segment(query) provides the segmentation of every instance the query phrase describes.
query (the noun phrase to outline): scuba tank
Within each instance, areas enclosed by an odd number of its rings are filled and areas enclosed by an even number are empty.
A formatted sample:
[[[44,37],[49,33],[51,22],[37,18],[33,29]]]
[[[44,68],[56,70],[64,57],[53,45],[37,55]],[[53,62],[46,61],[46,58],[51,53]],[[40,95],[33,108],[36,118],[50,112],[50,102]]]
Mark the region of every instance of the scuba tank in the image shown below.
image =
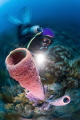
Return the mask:
[[[38,32],[42,32],[43,31],[42,27],[39,26],[39,25],[35,25],[30,27],[25,28],[22,32],[22,35],[25,35],[29,33],[30,34],[34,34],[34,35],[38,33]]]
[[[40,25],[34,25],[36,26],[32,26],[29,30],[30,30],[30,33],[35,34],[39,33],[37,32],[42,32],[42,27],[38,26]]]

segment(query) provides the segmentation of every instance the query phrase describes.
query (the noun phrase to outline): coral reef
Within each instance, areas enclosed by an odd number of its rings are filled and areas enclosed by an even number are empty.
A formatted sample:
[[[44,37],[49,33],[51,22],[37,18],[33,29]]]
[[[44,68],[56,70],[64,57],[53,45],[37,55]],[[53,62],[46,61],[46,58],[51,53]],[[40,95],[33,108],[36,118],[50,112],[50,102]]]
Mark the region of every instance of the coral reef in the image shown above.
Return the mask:
[[[79,87],[80,85],[80,58],[77,58],[71,61],[69,61],[68,66],[67,64],[68,67],[67,72],[67,76],[66,74],[67,78],[66,83],[68,87]]]
[[[44,91],[43,91],[42,85],[40,79],[39,74],[35,65],[35,63],[32,57],[32,56],[28,50],[24,48],[18,48],[13,51],[11,52],[10,53],[7,57],[5,62],[6,64],[7,70],[8,70],[11,77],[19,82],[21,86],[27,89],[26,92],[26,97],[29,98],[30,101],[34,101],[35,102],[34,105],[40,104],[39,103],[39,99],[42,100],[47,101],[45,102],[49,102],[49,105],[45,106],[45,103],[43,104],[42,109],[47,109],[45,110],[49,109],[50,104],[56,106],[65,105],[69,103],[70,101],[70,97],[68,96],[64,96],[59,99],[50,101],[46,100],[44,100],[44,94],[46,94],[46,92],[44,92],[45,91],[47,90],[47,87],[45,87],[44,86]],[[50,99],[52,98],[50,97],[49,97]],[[67,100],[64,100],[65,99]]]
[[[47,53],[46,51],[47,60],[44,65],[44,67],[41,67],[41,69],[38,68],[42,84],[44,85],[46,84],[48,89],[47,89],[45,96],[46,100],[50,100],[48,101],[50,102],[59,98],[65,95],[66,95],[70,96],[71,100],[69,104],[65,106],[54,106],[50,104],[50,106],[48,109],[44,109],[46,105],[48,108],[48,102],[40,101],[37,105],[33,106],[33,101],[29,101],[29,99],[25,97],[25,92],[26,90],[19,85],[19,84],[9,77],[9,76],[4,69],[2,73],[0,73],[1,77],[2,76],[0,81],[1,85],[0,99],[4,102],[3,105],[5,110],[1,112],[0,110],[0,119],[3,120],[29,120],[27,119],[34,120],[76,120],[80,120],[80,76],[80,59],[79,54],[80,56],[80,51],[76,46],[75,48],[76,44],[72,44],[73,42],[76,43],[76,37],[72,36],[68,32],[60,30],[58,31],[56,31],[56,36],[52,45],[52,46],[49,47]],[[5,81],[7,81],[7,85],[6,85]],[[10,49],[9,49],[8,52],[12,50]],[[8,54],[7,52],[5,56]],[[4,82],[5,84],[3,84],[3,80]],[[65,42],[62,41],[66,40],[65,41]]]
[[[66,50],[68,49],[63,47],[63,46],[56,46],[52,48],[51,48],[49,52],[48,50],[47,57],[49,54],[49,57],[47,59],[51,62],[47,63],[47,66],[43,69],[41,69],[40,74],[40,75],[42,79],[41,79],[43,84],[48,84],[48,88],[51,90],[55,90],[55,82],[57,86],[58,84],[59,89],[58,87],[59,91],[60,89],[64,90],[63,89],[67,90],[65,89],[70,88],[73,86],[74,87],[78,87],[80,83],[79,81],[80,77],[79,75],[80,73],[80,58],[73,59],[73,56],[69,50]],[[46,72],[43,72],[44,71]]]
[[[78,87],[79,84],[76,82],[78,77],[79,80],[79,70],[80,72],[79,65],[79,59],[73,60],[73,56],[70,51],[67,50],[67,48],[65,48],[62,46],[56,46],[51,48],[50,48],[48,52],[47,51],[47,56],[50,56],[46,58],[50,61],[40,70],[39,71],[42,83],[45,85],[45,83],[48,87],[48,90],[45,95],[46,99],[49,99],[50,96],[53,95],[51,99],[50,97],[49,104],[47,102],[43,104],[42,102],[38,104],[36,105],[38,106],[32,106],[33,103],[27,99],[25,101],[25,97],[24,93],[19,94],[15,97],[14,98],[13,102],[14,104],[14,108],[12,105],[13,111],[18,111],[19,114],[23,117],[29,119],[33,118],[38,119],[46,119],[46,117],[43,117],[41,118],[37,116],[42,116],[47,114],[47,116],[53,116],[51,115],[61,118],[65,118],[67,119],[71,117],[70,113],[68,117],[67,116],[63,114],[64,113],[68,110],[67,115],[70,111],[69,112],[68,108],[69,106],[71,111],[72,107],[72,96],[68,93],[71,93],[67,90],[73,86],[72,84],[73,80],[69,78],[73,77],[75,76],[74,88],[77,87]],[[63,111],[63,108],[65,107],[60,107],[58,108],[57,106],[53,107],[52,105],[54,104],[53,101],[53,99],[59,98],[61,96],[65,94],[66,96],[66,94],[70,96],[71,98],[71,103],[67,106],[65,111]],[[75,75],[73,75],[71,77],[72,70],[75,70],[77,74],[76,77]],[[58,110],[60,109],[62,113]],[[75,107],[74,110],[75,111],[76,111]],[[50,120],[53,118],[49,118]],[[70,67],[73,66],[75,67]],[[78,85],[75,84],[77,83]],[[57,110],[57,115],[56,113]],[[78,70],[77,68],[78,66]],[[23,99],[23,103],[22,101]],[[40,108],[42,109],[39,109]]]
[[[60,82],[64,79],[62,78],[65,78],[66,68],[67,70],[66,65],[68,61],[69,60],[73,57],[72,56],[70,52],[65,48],[62,46],[54,46],[56,47],[52,47],[50,50],[49,52],[48,50],[47,56],[49,56],[47,59],[51,62],[47,63],[46,67],[43,69],[42,68],[40,73],[43,78],[44,75],[46,80],[42,79],[43,80],[45,80],[41,82],[44,82],[44,85],[47,80],[49,85],[51,80],[52,81],[51,84],[55,82]],[[53,80],[50,79],[54,78],[53,79]],[[43,72],[44,71],[46,72]]]

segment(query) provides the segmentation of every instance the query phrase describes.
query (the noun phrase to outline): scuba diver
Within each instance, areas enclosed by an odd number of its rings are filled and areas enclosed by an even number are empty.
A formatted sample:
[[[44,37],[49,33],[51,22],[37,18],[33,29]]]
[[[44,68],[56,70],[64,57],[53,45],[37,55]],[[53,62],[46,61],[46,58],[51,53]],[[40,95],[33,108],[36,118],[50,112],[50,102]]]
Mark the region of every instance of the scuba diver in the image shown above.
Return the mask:
[[[9,21],[17,25],[18,27],[18,36],[19,46],[24,47],[26,47],[27,44],[27,49],[30,49],[32,47],[33,49],[34,45],[36,49],[43,50],[47,50],[49,45],[52,43],[52,39],[54,38],[54,33],[51,29],[47,28],[43,28],[39,25],[31,25],[31,14],[29,9],[27,8],[29,7],[26,7],[22,8],[22,21],[17,18],[10,15],[8,15],[8,21]]]

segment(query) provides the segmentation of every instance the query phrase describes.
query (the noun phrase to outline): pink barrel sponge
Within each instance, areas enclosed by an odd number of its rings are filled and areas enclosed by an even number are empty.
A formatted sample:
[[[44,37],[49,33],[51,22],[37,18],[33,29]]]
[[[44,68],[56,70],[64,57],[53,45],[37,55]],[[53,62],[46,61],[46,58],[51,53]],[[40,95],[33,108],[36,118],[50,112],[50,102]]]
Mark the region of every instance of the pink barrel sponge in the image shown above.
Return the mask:
[[[50,104],[56,106],[62,106],[66,105],[70,103],[70,97],[67,95],[66,95],[62,96],[62,97],[52,101],[48,101],[49,103]]]
[[[10,54],[6,57],[5,64],[6,62],[6,67],[9,73],[12,78],[19,82],[22,87],[27,89],[32,94],[37,98],[43,100],[44,100],[44,92],[43,87],[41,83],[39,74],[37,69],[36,66],[35,62],[30,52],[25,48],[18,48],[10,52]]]

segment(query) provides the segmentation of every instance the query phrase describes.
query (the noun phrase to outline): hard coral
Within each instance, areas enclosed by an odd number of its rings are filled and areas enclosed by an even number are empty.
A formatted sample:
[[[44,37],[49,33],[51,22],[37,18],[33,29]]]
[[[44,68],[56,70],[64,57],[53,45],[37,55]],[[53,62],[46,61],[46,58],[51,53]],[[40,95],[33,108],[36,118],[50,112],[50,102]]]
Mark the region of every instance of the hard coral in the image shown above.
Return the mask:
[[[68,67],[67,72],[67,78],[66,83],[68,87],[79,87],[80,85],[80,58],[79,58],[72,60],[68,62],[67,67]]]
[[[37,69],[33,58],[31,54],[27,49],[23,48],[18,48],[14,50],[10,52],[10,53],[7,57],[5,62],[6,64],[7,70],[8,70],[11,77],[20,83],[20,85],[30,91],[31,95],[32,94],[37,98],[43,100],[44,98],[44,93],[43,88],[41,83],[39,74]]]
[[[58,46],[60,45],[53,47],[47,52],[47,56],[50,56],[46,58],[51,62],[47,63],[47,65],[41,72],[40,70],[40,74],[42,78],[42,81],[45,85],[47,83],[48,84],[52,84],[56,82],[60,82],[59,83],[63,81],[64,80],[66,76],[65,77],[66,73],[68,60],[72,58],[73,57],[71,53],[65,48],[62,46]]]

